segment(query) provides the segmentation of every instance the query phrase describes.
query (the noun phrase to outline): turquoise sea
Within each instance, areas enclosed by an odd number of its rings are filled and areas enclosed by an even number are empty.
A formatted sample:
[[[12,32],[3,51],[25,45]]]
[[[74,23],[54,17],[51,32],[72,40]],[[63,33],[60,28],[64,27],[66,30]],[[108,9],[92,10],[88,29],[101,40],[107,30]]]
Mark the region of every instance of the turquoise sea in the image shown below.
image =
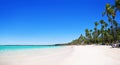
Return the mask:
[[[22,44],[22,46],[16,45],[8,45],[10,46],[1,45],[0,47],[0,51],[3,50],[15,50],[28,49],[35,49],[40,48],[38,49],[49,48],[58,48],[60,46],[46,46],[34,45],[30,45],[26,46],[28,45],[23,46]]]

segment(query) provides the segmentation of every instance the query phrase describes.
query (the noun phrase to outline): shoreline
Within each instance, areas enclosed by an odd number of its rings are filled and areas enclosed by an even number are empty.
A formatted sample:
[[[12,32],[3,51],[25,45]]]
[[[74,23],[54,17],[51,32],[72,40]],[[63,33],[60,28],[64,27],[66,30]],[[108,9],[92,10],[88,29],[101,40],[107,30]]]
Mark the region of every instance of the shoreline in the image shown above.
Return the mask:
[[[62,60],[64,58],[68,57],[70,53],[71,54],[73,51],[73,49],[69,49],[72,47],[70,47],[64,46],[66,47],[57,48],[53,48],[39,49],[35,49],[21,50],[7,51],[0,53],[0,65],[42,65],[40,64],[45,65],[57,65],[55,64],[60,63],[58,61]]]
[[[120,61],[119,63],[120,57],[120,49],[118,48],[111,48],[110,46],[94,45],[73,45],[71,46],[65,46],[61,48],[45,49],[40,50],[40,49],[29,50],[17,51],[7,53],[5,52],[6,53],[1,53],[0,56],[0,65],[120,65]]]

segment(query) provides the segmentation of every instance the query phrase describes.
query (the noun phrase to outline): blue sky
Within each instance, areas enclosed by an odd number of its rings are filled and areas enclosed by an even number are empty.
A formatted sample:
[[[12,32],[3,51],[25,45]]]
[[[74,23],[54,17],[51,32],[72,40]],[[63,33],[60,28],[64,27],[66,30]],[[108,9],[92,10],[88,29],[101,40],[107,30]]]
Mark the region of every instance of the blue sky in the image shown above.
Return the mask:
[[[113,4],[114,2],[114,0],[0,0],[0,44],[40,44],[40,45],[44,44],[49,44],[64,43],[69,42],[77,38],[82,34],[84,35],[84,31],[86,28],[91,29],[94,27],[94,23],[95,21],[99,21],[100,19],[104,19],[101,15],[101,14],[104,10],[104,7],[106,3],[110,3]]]

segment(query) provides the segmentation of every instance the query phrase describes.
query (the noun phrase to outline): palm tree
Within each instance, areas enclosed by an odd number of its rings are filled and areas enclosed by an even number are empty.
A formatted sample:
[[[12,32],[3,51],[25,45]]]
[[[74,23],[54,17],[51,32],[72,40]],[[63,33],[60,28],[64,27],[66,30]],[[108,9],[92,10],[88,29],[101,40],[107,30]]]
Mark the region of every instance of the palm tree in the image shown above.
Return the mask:
[[[104,21],[105,30],[107,30],[107,27],[109,25],[105,22]]]
[[[120,12],[120,0],[116,0],[115,3],[116,11],[119,10]]]
[[[114,23],[116,30],[116,40],[120,40],[119,36],[120,36],[119,34],[120,30],[118,28],[118,24],[115,20]],[[115,14],[118,10],[120,13],[120,0],[115,0]]]
[[[111,25],[111,29],[112,35],[114,39],[115,42],[115,40],[114,27],[113,22],[115,18],[116,14],[115,9],[115,7],[110,5],[111,4],[106,4],[106,8],[104,14],[103,12],[103,16],[106,14],[108,18],[108,22],[109,21]]]
[[[86,38],[85,43],[90,43],[88,42],[89,30],[87,29],[85,29],[85,34]]]
[[[104,20],[100,20],[101,26],[101,39],[103,44],[103,39],[104,37],[103,38],[104,32],[104,27],[105,29],[104,22],[105,24]]]
[[[104,20],[100,20],[101,25],[103,25],[105,23]]]
[[[96,28],[97,28],[97,27],[99,23],[97,22],[94,23]]]
[[[117,21],[113,20],[113,23],[115,27],[114,28],[114,33],[115,41],[117,41],[117,35],[118,29],[117,30],[118,26],[118,25]]]
[[[90,43],[92,38],[91,34],[92,30],[89,31],[88,29],[85,29],[86,35],[86,39],[88,42],[89,43]]]
[[[97,27],[99,23],[97,22],[93,23],[95,24],[94,32],[94,36],[93,36],[95,44],[97,42],[97,38],[98,34]]]
[[[104,31],[104,38],[105,42],[109,43],[108,42],[108,34],[107,27],[108,25],[105,21],[100,23],[104,26],[101,28],[105,28]]]
[[[87,29],[85,29],[86,35],[87,38],[89,35],[89,30]]]
[[[92,42],[93,41],[92,36],[92,30],[89,30],[90,36],[89,38],[91,39],[88,41]]]
[[[118,25],[117,32],[117,38],[119,42],[120,40],[120,25]]]
[[[109,5],[111,4],[106,4],[105,10],[106,11],[102,13],[102,17],[103,16],[106,14],[108,18],[108,20],[112,18],[115,18],[116,13],[115,15],[115,13],[114,6]],[[112,22],[111,20],[110,22]]]

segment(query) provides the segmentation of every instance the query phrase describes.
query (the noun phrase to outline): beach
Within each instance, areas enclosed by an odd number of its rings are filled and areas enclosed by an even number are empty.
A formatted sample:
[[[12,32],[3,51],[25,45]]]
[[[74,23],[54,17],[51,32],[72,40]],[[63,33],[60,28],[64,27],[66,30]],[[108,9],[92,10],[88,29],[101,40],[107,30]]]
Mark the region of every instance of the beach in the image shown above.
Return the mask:
[[[73,46],[65,46],[60,48],[56,48],[38,49],[25,50],[13,51],[8,51],[0,52],[0,65],[120,65],[120,48],[111,48],[111,46],[107,46],[95,45],[86,45],[80,46],[82,45],[76,46],[77,45]]]

